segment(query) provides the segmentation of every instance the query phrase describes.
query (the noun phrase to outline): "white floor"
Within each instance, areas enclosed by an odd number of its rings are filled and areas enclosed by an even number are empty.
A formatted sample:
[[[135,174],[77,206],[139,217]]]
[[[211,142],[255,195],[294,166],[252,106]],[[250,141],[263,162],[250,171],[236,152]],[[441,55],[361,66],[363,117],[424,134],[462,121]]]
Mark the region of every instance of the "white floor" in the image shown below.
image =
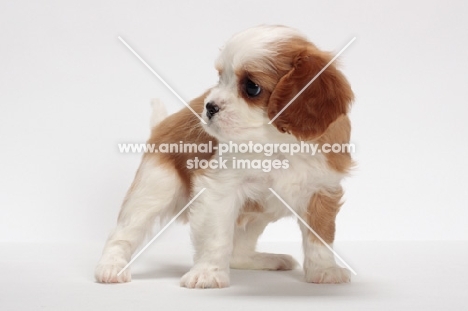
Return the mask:
[[[358,272],[349,285],[320,285],[308,284],[302,281],[302,270],[282,272],[232,270],[231,275],[231,288],[218,290],[190,290],[178,287],[179,278],[189,269],[191,262],[191,248],[186,245],[153,244],[132,266],[133,278],[132,283],[111,285],[96,284],[93,279],[93,268],[100,254],[102,245],[72,245],[4,244],[0,245],[2,272],[0,276],[0,310],[287,310],[468,310],[468,242],[336,242],[336,251]],[[300,242],[287,243],[261,244],[262,251],[290,253],[301,261]]]

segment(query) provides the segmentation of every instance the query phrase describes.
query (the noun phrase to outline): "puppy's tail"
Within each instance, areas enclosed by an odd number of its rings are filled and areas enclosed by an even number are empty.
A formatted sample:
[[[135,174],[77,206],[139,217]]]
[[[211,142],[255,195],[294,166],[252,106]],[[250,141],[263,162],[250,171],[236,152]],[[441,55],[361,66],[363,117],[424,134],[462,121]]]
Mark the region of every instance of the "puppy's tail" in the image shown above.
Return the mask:
[[[167,117],[168,114],[164,104],[163,103],[160,99],[156,98],[151,100],[152,114],[151,112],[150,123],[150,128],[154,127]]]

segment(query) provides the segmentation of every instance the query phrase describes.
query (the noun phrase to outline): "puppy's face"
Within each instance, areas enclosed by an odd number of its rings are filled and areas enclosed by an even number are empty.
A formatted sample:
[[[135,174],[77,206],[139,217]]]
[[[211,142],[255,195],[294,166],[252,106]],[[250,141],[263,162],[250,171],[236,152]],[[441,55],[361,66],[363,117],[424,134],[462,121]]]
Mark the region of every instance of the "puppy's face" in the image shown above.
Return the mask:
[[[213,88],[205,99],[202,117],[207,123],[204,127],[207,132],[221,141],[265,141],[267,131],[276,130],[282,133],[294,135],[297,139],[310,140],[320,136],[339,115],[346,113],[353,96],[349,85],[343,76],[333,65],[329,67],[283,112],[269,125],[269,121],[276,116],[327,63],[331,59],[330,55],[319,50],[294,29],[280,26],[259,26],[240,33],[231,38],[222,50],[215,64],[219,74],[219,84]]]

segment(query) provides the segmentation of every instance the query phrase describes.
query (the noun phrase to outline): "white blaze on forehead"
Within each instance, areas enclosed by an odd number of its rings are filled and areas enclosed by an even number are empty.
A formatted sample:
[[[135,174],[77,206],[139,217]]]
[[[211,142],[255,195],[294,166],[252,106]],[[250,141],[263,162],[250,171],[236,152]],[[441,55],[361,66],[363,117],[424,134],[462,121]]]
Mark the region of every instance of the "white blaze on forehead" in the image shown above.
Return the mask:
[[[259,26],[250,28],[233,36],[226,44],[223,48],[216,62],[216,68],[221,69],[224,71],[230,71],[243,67],[241,65],[253,60],[261,59],[267,63],[272,61],[272,57],[276,55],[277,49],[277,44],[288,40],[295,37],[304,38],[302,34],[296,30],[285,26]]]

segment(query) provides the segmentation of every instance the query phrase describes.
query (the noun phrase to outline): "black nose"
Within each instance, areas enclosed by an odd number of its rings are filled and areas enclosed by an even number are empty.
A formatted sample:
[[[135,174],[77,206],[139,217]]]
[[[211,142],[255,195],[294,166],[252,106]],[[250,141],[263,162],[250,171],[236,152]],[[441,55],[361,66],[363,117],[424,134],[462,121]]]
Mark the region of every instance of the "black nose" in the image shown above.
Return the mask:
[[[218,106],[212,102],[208,102],[206,105],[206,110],[207,110],[206,114],[209,119],[211,119],[215,114],[219,112],[219,106]]]

